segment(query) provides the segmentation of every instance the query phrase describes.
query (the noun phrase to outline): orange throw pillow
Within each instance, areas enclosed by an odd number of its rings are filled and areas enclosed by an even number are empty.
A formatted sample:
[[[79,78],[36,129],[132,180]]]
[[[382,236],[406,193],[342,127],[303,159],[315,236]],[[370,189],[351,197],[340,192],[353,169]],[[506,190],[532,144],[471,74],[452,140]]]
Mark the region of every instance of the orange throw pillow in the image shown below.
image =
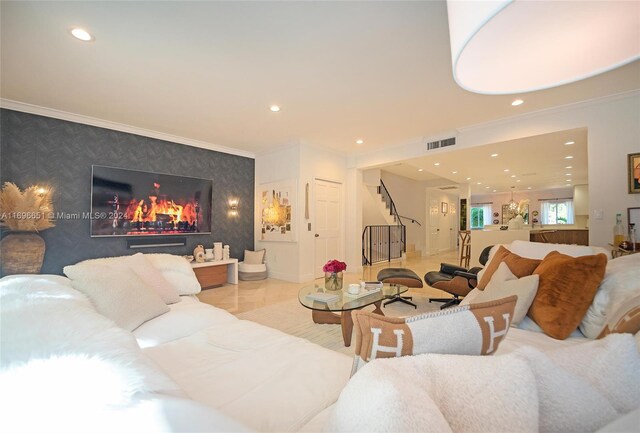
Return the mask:
[[[520,278],[531,275],[541,262],[540,260],[525,258],[513,253],[501,245],[486,268],[477,287],[481,290],[484,290],[490,281],[493,275],[498,268],[501,262],[505,262],[511,272],[518,278]]]
[[[536,296],[529,310],[528,314],[542,329],[548,335],[557,339],[565,339],[577,328],[592,302],[599,286],[604,277],[607,263],[607,258],[605,254],[601,254],[577,257],[573,257],[553,251],[545,257],[534,273],[539,275],[539,284]]]

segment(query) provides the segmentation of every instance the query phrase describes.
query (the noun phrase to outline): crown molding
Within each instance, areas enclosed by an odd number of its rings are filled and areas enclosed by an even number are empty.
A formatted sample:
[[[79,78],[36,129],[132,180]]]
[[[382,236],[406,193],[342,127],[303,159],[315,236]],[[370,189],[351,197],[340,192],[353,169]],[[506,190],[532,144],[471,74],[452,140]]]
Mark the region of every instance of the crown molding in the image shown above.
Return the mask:
[[[0,98],[0,108],[23,112],[92,126],[138,135],[209,150],[244,157],[255,159],[255,153],[239,149],[214,144],[146,129],[78,114],[63,111],[21,102],[8,99]]]
[[[595,106],[625,99],[640,97],[640,90],[633,90],[624,92],[600,97],[563,105],[546,108],[522,114],[497,119],[486,122],[464,126],[456,129],[459,133],[463,133],[494,126],[497,126],[515,121],[531,119],[539,116],[562,113],[568,111]]]

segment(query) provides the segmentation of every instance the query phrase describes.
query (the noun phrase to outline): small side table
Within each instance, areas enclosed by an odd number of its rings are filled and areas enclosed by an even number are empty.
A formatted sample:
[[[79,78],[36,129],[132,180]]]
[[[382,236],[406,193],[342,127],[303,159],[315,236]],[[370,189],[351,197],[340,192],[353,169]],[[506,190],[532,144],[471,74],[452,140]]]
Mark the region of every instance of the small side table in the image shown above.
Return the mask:
[[[198,280],[203,289],[209,288],[222,285],[226,283],[238,285],[238,259],[232,258],[232,259],[213,261],[207,261],[200,263],[192,262],[191,265]]]

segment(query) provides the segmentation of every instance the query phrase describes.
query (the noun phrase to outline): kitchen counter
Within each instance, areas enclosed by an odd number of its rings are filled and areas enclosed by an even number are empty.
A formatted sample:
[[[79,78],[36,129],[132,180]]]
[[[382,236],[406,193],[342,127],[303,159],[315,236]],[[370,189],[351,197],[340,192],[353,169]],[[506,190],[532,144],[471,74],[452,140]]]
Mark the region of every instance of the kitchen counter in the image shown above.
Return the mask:
[[[563,229],[551,228],[547,229],[543,228],[530,231],[530,241],[537,242],[567,244],[589,245],[589,229],[581,228],[571,228]]]

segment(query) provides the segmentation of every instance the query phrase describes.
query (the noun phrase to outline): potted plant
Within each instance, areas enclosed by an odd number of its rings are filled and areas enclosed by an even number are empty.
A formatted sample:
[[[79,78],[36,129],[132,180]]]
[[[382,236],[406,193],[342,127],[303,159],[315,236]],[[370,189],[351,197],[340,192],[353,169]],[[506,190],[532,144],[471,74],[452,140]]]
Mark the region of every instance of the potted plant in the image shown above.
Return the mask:
[[[39,273],[43,263],[45,248],[45,242],[37,233],[54,226],[52,221],[53,215],[53,207],[51,199],[52,190],[34,186],[29,187],[22,191],[14,183],[6,182],[0,191],[0,226],[9,233],[0,240],[0,253],[2,257],[2,274],[7,275],[21,273]]]
[[[332,291],[341,290],[343,286],[343,271],[345,271],[347,266],[346,263],[339,261],[334,259],[327,262],[323,267],[323,272],[325,272],[325,289]]]

